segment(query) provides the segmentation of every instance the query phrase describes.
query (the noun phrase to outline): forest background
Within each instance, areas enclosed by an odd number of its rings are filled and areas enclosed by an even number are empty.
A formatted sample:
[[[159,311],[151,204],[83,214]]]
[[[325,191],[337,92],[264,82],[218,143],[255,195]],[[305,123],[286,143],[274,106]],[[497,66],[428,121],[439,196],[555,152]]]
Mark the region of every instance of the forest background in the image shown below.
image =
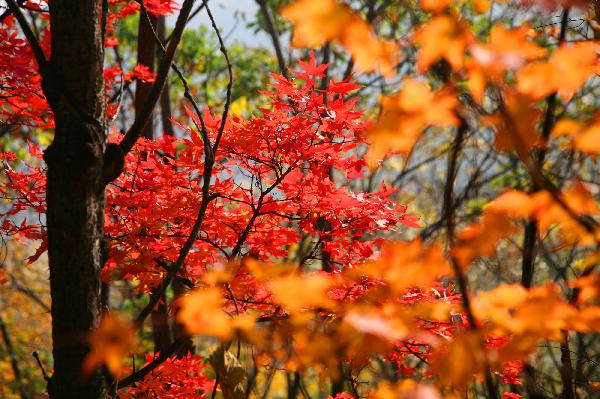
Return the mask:
[[[314,0],[198,1],[96,1],[102,11],[79,18],[101,37],[101,47],[87,47],[102,67],[91,79],[88,65],[66,49],[64,77],[50,56],[61,46],[50,22],[65,4],[57,0],[55,11],[46,1],[0,1],[0,238],[0,394],[1,398],[78,397],[165,398],[210,397],[237,398],[418,398],[471,397],[588,398],[600,392],[600,296],[598,205],[600,134],[597,42],[600,26],[598,3],[585,1]],[[58,135],[57,110],[71,107],[79,114],[75,84],[100,79],[96,105],[101,132],[99,146],[105,167],[91,184],[102,188],[102,233],[92,276],[75,261],[64,277],[51,273],[47,253],[70,253],[70,244],[49,238],[78,213],[67,182],[61,188],[62,223],[48,224],[46,178]],[[75,342],[76,357],[60,348],[58,336]],[[57,267],[73,261],[54,254]],[[110,170],[110,154],[123,162]],[[62,32],[67,41],[79,42],[72,32]],[[89,311],[89,318],[77,313],[79,304]],[[74,155],[54,150],[63,159]]]

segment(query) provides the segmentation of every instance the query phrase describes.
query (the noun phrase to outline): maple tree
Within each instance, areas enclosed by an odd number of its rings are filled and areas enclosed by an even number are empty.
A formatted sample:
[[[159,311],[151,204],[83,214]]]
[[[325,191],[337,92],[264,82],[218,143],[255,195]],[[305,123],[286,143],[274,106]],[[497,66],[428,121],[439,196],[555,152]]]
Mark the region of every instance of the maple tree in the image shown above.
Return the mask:
[[[0,230],[11,260],[0,267],[1,301],[17,308],[20,294],[49,314],[52,325],[52,356],[46,325],[40,342],[47,354],[23,361],[15,309],[0,310],[0,324],[10,387],[0,393],[28,398],[35,393],[25,385],[36,372],[51,398],[313,397],[318,395],[332,398],[593,397],[599,390],[597,363],[600,302],[597,155],[600,151],[597,90],[598,4],[584,1],[462,2],[427,0],[415,4],[387,1],[342,2],[335,0],[259,1],[255,26],[270,35],[279,71],[257,85],[244,81],[243,50],[236,52],[225,41],[208,1],[114,0],[83,3],[8,0],[0,19],[0,112],[4,131],[15,135],[0,155],[2,165]],[[207,13],[215,52],[220,51],[220,82],[200,96],[193,75],[199,60],[181,55],[194,40],[186,24],[199,12]],[[23,270],[38,268],[48,254],[49,294],[38,276],[23,287]],[[271,384],[283,372],[288,384],[284,395],[272,391]],[[289,56],[285,56],[282,30],[290,30]],[[121,51],[133,52],[136,62],[124,61]],[[173,29],[166,27],[169,15],[177,16]],[[160,107],[160,124],[152,115]]]

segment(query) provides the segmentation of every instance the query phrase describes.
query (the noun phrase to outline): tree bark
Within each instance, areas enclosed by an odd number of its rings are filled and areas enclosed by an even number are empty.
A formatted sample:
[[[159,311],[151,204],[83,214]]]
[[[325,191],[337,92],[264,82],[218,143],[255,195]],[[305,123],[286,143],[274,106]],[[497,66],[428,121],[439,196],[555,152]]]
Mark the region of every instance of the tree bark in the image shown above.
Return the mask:
[[[171,136],[175,136],[174,128],[170,119],[172,115],[170,92],[170,81],[168,78],[160,98],[161,116],[161,121],[164,134]],[[166,20],[165,16],[158,16],[158,27],[157,32],[159,38],[163,44],[166,42]],[[161,60],[163,56],[159,56]]]
[[[156,45],[153,30],[157,29],[157,17],[153,14],[141,12],[139,18],[137,49],[138,54],[137,63],[148,67],[150,72],[154,72],[154,67],[156,55]],[[143,107],[152,87],[152,83],[138,81],[136,82],[135,99],[135,109],[136,115],[142,112]],[[153,137],[153,123],[152,117],[142,133],[144,137],[151,140]]]
[[[52,399],[94,399],[107,397],[107,379],[99,369],[87,377],[82,376],[81,367],[88,350],[87,336],[99,323],[101,312],[101,286],[100,273],[106,257],[103,234],[104,192],[102,173],[105,138],[105,106],[103,72],[102,0],[77,1],[53,0],[49,2],[51,29],[51,58],[46,65],[40,65],[44,92],[53,111],[56,128],[54,139],[43,155],[47,165],[47,225],[50,278],[54,372],[48,384],[48,393]]]

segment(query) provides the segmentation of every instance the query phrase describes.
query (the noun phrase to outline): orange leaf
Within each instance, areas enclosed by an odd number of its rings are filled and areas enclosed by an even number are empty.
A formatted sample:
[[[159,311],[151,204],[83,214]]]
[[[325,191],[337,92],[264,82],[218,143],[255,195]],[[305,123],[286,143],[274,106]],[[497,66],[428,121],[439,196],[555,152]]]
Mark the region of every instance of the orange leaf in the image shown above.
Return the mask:
[[[420,47],[417,63],[417,68],[419,72],[423,72],[428,69],[431,65],[444,58],[455,70],[461,69],[468,44],[472,41],[472,36],[469,32],[468,28],[461,22],[452,17],[445,15],[436,16],[414,34],[414,40]]]
[[[534,205],[528,194],[518,191],[512,190],[504,193],[497,197],[489,204],[487,209],[492,210],[495,212],[502,213],[515,218],[527,218],[534,209]]]
[[[299,0],[283,9],[282,15],[294,24],[293,43],[294,47],[315,47],[320,46],[330,41],[336,41],[349,52],[355,60],[358,69],[367,72],[378,69],[383,74],[387,76],[392,75],[399,56],[399,49],[393,42],[380,40],[374,35],[368,23],[361,17],[345,5],[339,3],[335,0]]]
[[[327,296],[327,292],[332,284],[332,280],[324,275],[314,274],[309,275],[291,275],[273,280],[268,285],[274,296],[277,303],[281,304],[285,309],[291,312],[298,312],[305,308],[312,307],[328,307],[333,303]]]
[[[134,327],[128,321],[116,314],[110,313],[103,317],[98,328],[90,334],[89,341],[91,347],[89,352],[84,361],[83,368],[84,374],[88,375],[101,365],[105,364],[110,372],[116,376],[120,376],[122,368],[122,361],[134,347],[136,342],[135,331]]]
[[[222,310],[223,302],[223,298],[220,289],[216,288],[208,288],[206,289],[197,289],[180,299],[180,305],[181,307],[177,313],[177,319],[186,326],[187,333],[218,337],[225,340],[230,338],[232,334],[231,318]]]
[[[385,281],[394,293],[399,293],[409,288],[418,287],[429,288],[434,285],[438,278],[452,274],[452,270],[444,257],[442,249],[436,245],[425,246],[420,240],[415,240],[406,243],[400,242],[389,244],[382,249],[381,258],[374,262],[367,264],[363,267],[348,271],[348,274],[362,274]]]
[[[597,58],[598,44],[591,42],[582,42],[569,45],[564,43],[552,54],[547,62],[539,62],[527,65],[519,70],[517,77],[517,87],[520,92],[531,96],[536,99],[540,99],[556,91],[562,98],[569,99],[581,87],[590,76],[598,72]]]
[[[432,92],[426,83],[410,79],[406,79],[400,92],[392,96],[383,98],[381,102],[383,110],[378,120],[370,131],[370,136],[373,142],[367,157],[369,163],[373,166],[390,151],[405,153],[409,152],[417,140],[422,130],[431,125],[457,126],[459,122],[454,110],[458,106],[458,102],[453,94],[447,90]]]
[[[528,97],[512,91],[505,91],[505,114],[498,113],[484,118],[487,123],[494,125],[497,131],[495,143],[496,147],[499,151],[506,151],[515,150],[521,158],[528,157],[528,152],[533,148],[541,145],[540,138],[536,125],[541,115],[540,111],[534,107],[533,101]]]

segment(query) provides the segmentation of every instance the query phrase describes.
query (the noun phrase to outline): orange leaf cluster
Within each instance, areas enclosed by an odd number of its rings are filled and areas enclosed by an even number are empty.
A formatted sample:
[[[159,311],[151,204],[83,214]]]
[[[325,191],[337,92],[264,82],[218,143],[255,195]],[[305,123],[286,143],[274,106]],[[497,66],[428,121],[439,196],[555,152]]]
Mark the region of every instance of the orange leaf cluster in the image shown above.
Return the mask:
[[[380,40],[372,33],[370,26],[366,21],[348,7],[339,3],[335,0],[298,0],[282,10],[282,15],[294,24],[293,39],[293,45],[297,47],[316,47],[332,41],[337,42],[349,52],[356,62],[356,66],[362,71],[367,72],[378,70],[385,75],[390,75],[394,72],[395,66],[399,59],[399,47],[392,42]]]
[[[593,42],[583,42],[570,45],[563,44],[557,50],[553,52],[548,61],[529,64],[519,70],[517,78],[517,87],[519,91],[536,99],[540,99],[552,93],[556,92],[565,99],[569,99],[589,77],[599,72],[597,57],[598,45]]]
[[[432,125],[457,126],[459,121],[455,113],[458,102],[454,94],[448,90],[432,91],[426,83],[410,79],[405,79],[403,87],[399,93],[382,99],[382,113],[370,132],[370,136],[373,142],[367,157],[368,162],[373,166],[390,151],[405,153],[409,152],[417,140],[423,129]]]

